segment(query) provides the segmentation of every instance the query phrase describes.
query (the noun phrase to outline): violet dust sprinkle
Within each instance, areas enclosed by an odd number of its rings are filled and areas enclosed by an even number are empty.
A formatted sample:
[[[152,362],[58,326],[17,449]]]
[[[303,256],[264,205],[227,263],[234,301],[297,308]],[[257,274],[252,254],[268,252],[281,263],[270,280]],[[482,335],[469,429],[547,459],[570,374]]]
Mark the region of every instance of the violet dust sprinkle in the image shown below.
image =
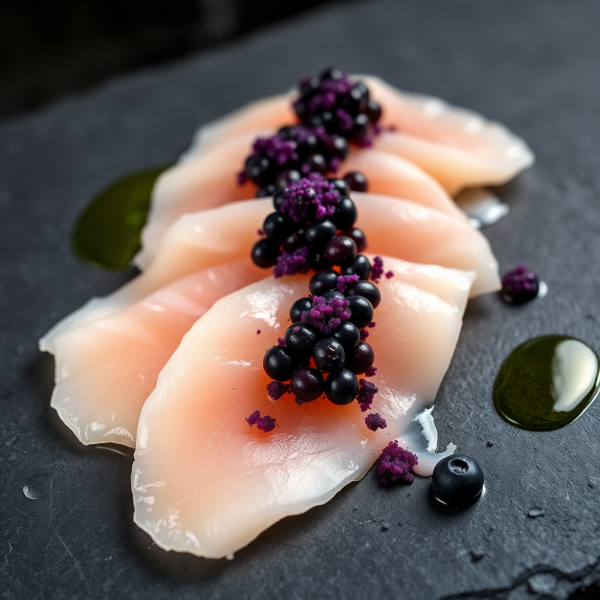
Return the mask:
[[[278,338],[278,345],[281,346],[286,346],[286,343],[285,338]]]
[[[357,397],[357,400],[360,406],[361,412],[365,412],[370,409],[371,405],[373,401],[374,397],[379,391],[376,385],[364,379],[359,379],[359,389]]]
[[[302,404],[309,402],[301,399],[297,397],[295,399],[295,403],[299,406],[304,405]]]
[[[376,326],[376,322],[372,321],[374,322],[369,323],[368,326],[370,328],[374,328]]]
[[[399,446],[397,441],[393,441],[384,449],[377,462],[377,474],[381,483],[388,484],[397,480],[402,480],[409,483],[414,482],[414,476],[411,471],[414,466],[418,464],[418,459],[415,455]]]
[[[286,275],[304,274],[308,272],[310,268],[308,262],[308,258],[310,251],[307,246],[304,246],[292,252],[282,251],[276,259],[276,265],[274,268],[274,277],[277,278]]]
[[[285,198],[279,211],[290,216],[295,222],[306,222],[314,218],[320,220],[333,215],[336,206],[340,201],[340,195],[333,185],[318,173],[312,173],[307,177],[291,183],[284,190]]]
[[[257,423],[257,428],[262,431],[266,433],[270,432],[275,428],[276,424],[276,420],[268,415],[266,415],[259,419]]]
[[[365,341],[369,336],[370,335],[369,332],[364,329],[361,329],[360,332],[360,339],[361,341]]]
[[[255,425],[258,421],[260,417],[260,412],[256,409],[249,417],[245,419],[248,423],[251,426]]]
[[[372,431],[376,431],[379,429],[384,429],[387,427],[387,423],[384,418],[381,417],[379,413],[373,413],[368,415],[365,419],[365,423],[368,429]]]
[[[341,293],[345,292],[349,284],[359,281],[359,276],[355,274],[350,275],[342,275],[337,278],[337,291]]]
[[[290,391],[290,385],[277,381],[271,381],[266,387],[269,396],[274,400],[279,400],[282,396]]]
[[[345,298],[336,297],[329,299],[316,295],[313,299],[313,305],[311,309],[302,312],[301,317],[301,321],[314,326],[323,334],[329,334],[343,322],[349,320],[351,316],[351,312],[349,308],[349,301]]]
[[[285,139],[278,133],[274,135],[266,138],[259,138],[254,142],[253,149],[254,156],[261,156],[273,159],[278,165],[283,165],[290,160],[294,161],[298,160],[297,145],[295,141]]]
[[[258,334],[256,335],[261,334],[261,330],[259,329],[255,332]]]
[[[372,366],[368,368],[365,373],[365,377],[373,377],[375,376],[377,371],[377,367]]]
[[[376,256],[373,260],[370,278],[377,283],[382,276],[384,271],[382,258],[380,256]]]
[[[394,276],[394,275],[393,271],[389,270],[391,271],[387,271],[385,274],[386,279],[389,279]]]

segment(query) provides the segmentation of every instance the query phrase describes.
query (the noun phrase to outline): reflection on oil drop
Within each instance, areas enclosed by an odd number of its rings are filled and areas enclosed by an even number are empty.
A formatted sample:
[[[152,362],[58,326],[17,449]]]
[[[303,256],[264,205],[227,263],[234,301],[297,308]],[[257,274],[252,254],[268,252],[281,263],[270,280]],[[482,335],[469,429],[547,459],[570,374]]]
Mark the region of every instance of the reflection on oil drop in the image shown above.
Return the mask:
[[[37,500],[45,497],[50,494],[52,487],[52,479],[50,475],[42,474],[34,475],[29,478],[23,488],[23,493],[28,499]]]

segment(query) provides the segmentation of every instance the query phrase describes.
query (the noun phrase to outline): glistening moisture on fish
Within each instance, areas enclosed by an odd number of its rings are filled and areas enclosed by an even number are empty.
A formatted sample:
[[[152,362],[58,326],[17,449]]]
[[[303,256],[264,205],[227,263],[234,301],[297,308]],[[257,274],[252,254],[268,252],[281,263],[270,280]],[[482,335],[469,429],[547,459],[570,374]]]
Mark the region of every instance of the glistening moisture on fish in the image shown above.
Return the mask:
[[[328,501],[344,486],[372,472],[385,486],[408,485],[416,476],[432,476],[436,499],[465,510],[482,496],[485,469],[468,456],[454,454],[454,444],[439,454],[431,408],[455,350],[468,298],[496,292],[516,307],[534,301],[542,287],[535,273],[521,264],[501,279],[491,246],[479,229],[507,214],[480,186],[502,185],[534,162],[525,142],[497,123],[434,98],[399,91],[375,76],[351,76],[334,67],[315,76],[303,77],[294,92],[260,100],[199,129],[190,147],[173,167],[141,173],[99,195],[79,222],[74,239],[79,256],[94,264],[114,269],[132,260],[142,273],[107,297],[95,298],[60,322],[41,339],[40,348],[55,355],[56,381],[51,404],[82,444],[116,443],[136,448],[131,480],[136,523],[161,547],[211,558],[231,557],[273,523]],[[528,406],[548,406],[566,369],[563,348],[558,343],[533,361],[545,374],[528,395],[509,401],[525,414]],[[597,378],[586,387],[570,369],[570,399],[582,388],[587,406],[596,397]],[[112,223],[119,234],[109,238],[101,234]],[[126,226],[128,205],[135,214]],[[110,252],[101,246],[110,239]]]

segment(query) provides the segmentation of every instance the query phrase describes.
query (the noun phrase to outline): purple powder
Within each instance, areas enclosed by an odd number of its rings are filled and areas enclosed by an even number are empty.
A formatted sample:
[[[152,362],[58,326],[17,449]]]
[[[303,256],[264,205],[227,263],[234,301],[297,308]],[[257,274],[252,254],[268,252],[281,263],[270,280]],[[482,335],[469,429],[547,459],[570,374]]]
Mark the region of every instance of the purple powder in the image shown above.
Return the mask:
[[[372,366],[368,368],[365,373],[365,377],[373,377],[376,375],[377,369],[376,367]]]
[[[365,419],[365,423],[368,429],[372,431],[376,431],[379,429],[384,429],[387,427],[387,423],[384,418],[381,417],[379,413],[373,413],[368,415]]]
[[[394,276],[394,275],[393,271],[389,270],[391,271],[387,271],[385,274],[386,279],[389,279]]]
[[[279,400],[282,396],[290,391],[290,385],[277,381],[271,381],[266,387],[269,396],[274,400]]]
[[[334,214],[335,207],[340,201],[339,193],[332,184],[327,181],[323,176],[317,173],[312,173],[307,177],[291,183],[284,190],[285,198],[279,211],[288,215],[295,221],[306,223],[313,219],[321,220]]]
[[[285,139],[278,133],[274,135],[266,138],[259,138],[254,142],[253,149],[254,156],[262,156],[273,160],[281,166],[285,164],[289,161],[296,161],[299,157],[297,151],[297,141]]]
[[[353,274],[351,275],[342,275],[338,277],[337,282],[337,291],[341,293],[345,292],[349,284],[356,282],[360,279],[358,275]]]
[[[250,427],[251,426],[255,425],[258,421],[260,417],[260,412],[256,409],[249,417],[245,419],[248,423]]]
[[[281,346],[286,346],[286,343],[285,338],[278,338],[278,345]]]
[[[360,339],[361,341],[365,341],[369,336],[370,335],[369,332],[364,329],[361,329],[360,332]]]
[[[536,273],[522,264],[519,264],[516,268],[506,273],[502,279],[502,297],[508,302],[515,304],[521,304],[530,301],[537,297],[539,290],[539,281]]]
[[[336,297],[329,299],[316,295],[313,299],[313,305],[311,309],[302,312],[301,317],[301,322],[315,326],[323,334],[329,334],[343,322],[348,320],[351,316],[351,312],[349,308],[349,301],[345,298],[340,298]]]
[[[415,455],[399,446],[397,440],[389,443],[382,453],[377,462],[377,474],[381,483],[388,484],[397,480],[402,480],[409,483],[414,482],[414,476],[411,471],[414,466],[418,464],[418,459]]]
[[[378,282],[382,275],[384,271],[382,258],[380,256],[376,256],[373,260],[371,274],[370,276],[372,281]]]
[[[276,424],[276,419],[274,419],[268,415],[263,416],[265,417],[260,417],[260,412],[256,409],[249,417],[245,419],[250,426],[256,425],[258,429],[266,433],[270,432],[275,428]]]
[[[379,391],[376,385],[364,379],[359,379],[359,389],[357,397],[357,400],[361,408],[361,412],[365,412],[370,409],[371,405],[373,401],[374,397]]]
[[[274,268],[274,277],[277,278],[286,275],[304,274],[308,272],[310,268],[308,262],[308,258],[310,251],[307,246],[304,246],[292,252],[282,251],[276,259],[276,265]]]

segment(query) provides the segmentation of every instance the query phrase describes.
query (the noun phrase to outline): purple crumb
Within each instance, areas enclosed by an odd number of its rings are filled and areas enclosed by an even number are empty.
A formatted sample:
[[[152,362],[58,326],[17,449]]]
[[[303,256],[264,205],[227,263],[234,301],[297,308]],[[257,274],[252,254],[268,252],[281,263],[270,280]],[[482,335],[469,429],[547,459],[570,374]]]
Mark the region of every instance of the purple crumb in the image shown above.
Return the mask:
[[[394,276],[394,275],[393,271],[389,270],[391,271],[387,271],[385,274],[386,279],[389,279]]]
[[[377,367],[372,366],[368,368],[365,373],[365,377],[373,377],[375,376],[377,371]]]
[[[285,275],[306,274],[309,270],[308,257],[310,253],[308,246],[304,246],[291,253],[283,250],[276,259],[276,265],[274,268],[274,277],[278,278]]]
[[[368,331],[365,330],[367,329],[361,329],[360,332],[360,339],[361,341],[365,341],[369,336],[370,335]]]
[[[399,446],[397,441],[393,441],[384,449],[377,462],[377,474],[381,483],[388,484],[399,479],[409,483],[414,482],[414,476],[410,469],[419,463],[417,456]]]
[[[258,421],[260,417],[260,412],[256,409],[249,417],[245,419],[248,423],[251,426],[255,425]]]
[[[355,274],[350,275],[342,275],[338,277],[337,282],[337,291],[341,293],[345,292],[349,284],[359,281],[359,276]]]
[[[359,389],[357,397],[357,400],[360,406],[361,412],[365,412],[370,409],[372,403],[375,395],[379,391],[376,385],[364,379],[359,379]]]
[[[504,299],[515,304],[521,304],[537,297],[539,290],[539,281],[537,276],[534,271],[528,268],[524,264],[519,264],[516,268],[506,273],[502,279],[502,294]]]
[[[369,323],[368,326],[370,328],[374,328],[376,326],[376,322],[372,321],[374,322]]]
[[[266,387],[269,396],[274,400],[279,400],[282,396],[290,391],[290,385],[277,381],[271,381]]]
[[[335,297],[328,300],[320,296],[315,296],[313,299],[313,305],[311,309],[301,313],[301,322],[315,326],[323,334],[329,334],[343,322],[351,318],[351,312],[349,308],[349,301],[344,298]]]
[[[261,330],[259,329],[257,329],[257,335],[260,334],[261,334]]]
[[[278,338],[278,345],[281,346],[286,346],[286,343],[285,338]]]
[[[263,230],[259,228],[257,231],[257,234],[260,236],[264,236],[264,234]]]
[[[285,198],[279,211],[287,215],[297,222],[307,222],[313,219],[321,220],[334,214],[335,207],[340,201],[340,195],[333,185],[318,173],[312,173],[307,177],[291,183],[284,190]]]
[[[258,429],[266,433],[271,431],[275,428],[276,424],[276,419],[274,419],[268,415],[263,416],[265,417],[260,417],[260,412],[256,409],[249,417],[245,419],[250,426],[256,425]]]
[[[376,431],[379,429],[384,429],[387,427],[387,423],[384,418],[381,417],[379,413],[373,413],[368,415],[365,419],[365,423],[368,429],[372,431]]]
[[[373,260],[371,274],[370,276],[372,281],[378,282],[382,275],[384,271],[383,262],[382,258],[380,256],[376,256]]]
[[[243,185],[248,181],[248,177],[245,171],[241,171],[237,173],[237,182],[239,186]]]

